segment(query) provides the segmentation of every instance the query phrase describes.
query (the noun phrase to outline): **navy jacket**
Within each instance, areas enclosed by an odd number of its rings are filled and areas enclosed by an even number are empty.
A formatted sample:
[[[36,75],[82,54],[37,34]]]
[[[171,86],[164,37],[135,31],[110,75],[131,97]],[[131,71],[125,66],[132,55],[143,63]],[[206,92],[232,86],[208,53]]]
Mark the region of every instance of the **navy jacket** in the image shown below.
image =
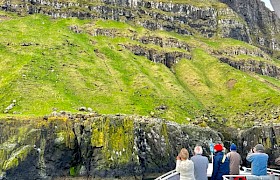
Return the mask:
[[[227,157],[225,158],[224,162],[222,162],[224,155],[224,153],[222,152],[218,152],[216,153],[215,154],[215,155],[213,159],[213,170],[211,180],[223,180],[222,176],[225,175],[229,175],[230,171],[229,160]]]

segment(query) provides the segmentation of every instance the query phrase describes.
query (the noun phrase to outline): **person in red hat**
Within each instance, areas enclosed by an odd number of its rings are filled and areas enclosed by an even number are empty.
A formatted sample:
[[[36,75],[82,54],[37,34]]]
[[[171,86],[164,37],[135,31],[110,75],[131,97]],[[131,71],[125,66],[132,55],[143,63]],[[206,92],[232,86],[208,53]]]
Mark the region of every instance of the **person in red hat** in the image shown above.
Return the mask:
[[[213,164],[213,169],[212,173],[211,180],[223,180],[223,175],[229,175],[230,171],[229,160],[228,158],[223,151],[224,148],[223,147],[221,144],[216,144],[214,147],[215,155],[214,153]]]

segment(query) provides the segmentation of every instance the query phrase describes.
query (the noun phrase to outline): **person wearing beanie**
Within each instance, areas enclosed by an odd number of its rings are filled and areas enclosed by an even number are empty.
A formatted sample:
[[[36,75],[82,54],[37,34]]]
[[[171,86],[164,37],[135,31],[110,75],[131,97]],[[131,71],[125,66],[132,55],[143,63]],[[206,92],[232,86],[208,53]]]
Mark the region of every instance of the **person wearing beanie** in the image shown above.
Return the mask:
[[[228,158],[223,151],[224,148],[223,147],[221,144],[216,144],[214,147],[215,155],[214,153],[213,164],[213,169],[212,173],[211,180],[223,180],[223,175],[229,175],[230,170],[229,167],[229,160]]]
[[[242,163],[241,157],[239,153],[237,152],[237,148],[235,144],[233,142],[230,147],[230,151],[231,152],[227,153],[227,157],[229,158],[230,164],[230,175],[239,175],[240,171],[239,170],[240,166]]]
[[[194,173],[194,165],[192,161],[190,160],[189,159],[189,153],[187,149],[186,148],[182,148],[176,159],[176,171],[180,173],[180,180],[195,180]]]
[[[252,175],[260,176],[267,175],[267,168],[268,158],[269,158],[267,154],[265,153],[264,152],[264,146],[261,144],[257,144],[250,153],[247,154],[246,160],[251,163]]]
[[[221,144],[216,144],[214,147],[214,149],[216,152],[223,151],[224,148],[223,147]]]
[[[209,162],[208,158],[204,156],[202,156],[203,151],[202,146],[196,146],[194,149],[194,151],[195,155],[190,159],[193,161],[194,165],[194,170],[195,180],[208,180],[207,174],[207,170]]]

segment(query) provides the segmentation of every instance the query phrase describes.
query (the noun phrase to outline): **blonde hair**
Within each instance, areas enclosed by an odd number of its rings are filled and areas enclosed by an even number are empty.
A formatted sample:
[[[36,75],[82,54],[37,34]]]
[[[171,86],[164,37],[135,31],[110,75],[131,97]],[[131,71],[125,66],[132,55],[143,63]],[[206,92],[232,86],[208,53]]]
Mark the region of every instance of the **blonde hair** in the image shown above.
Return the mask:
[[[180,152],[180,157],[183,159],[188,159],[189,157],[189,153],[187,149],[186,148],[182,148]]]

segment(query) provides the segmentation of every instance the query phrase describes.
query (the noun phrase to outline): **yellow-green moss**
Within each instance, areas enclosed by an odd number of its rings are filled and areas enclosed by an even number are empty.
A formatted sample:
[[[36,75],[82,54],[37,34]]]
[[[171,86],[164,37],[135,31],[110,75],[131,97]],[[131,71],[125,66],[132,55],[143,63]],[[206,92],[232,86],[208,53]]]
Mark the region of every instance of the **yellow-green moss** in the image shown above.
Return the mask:
[[[24,145],[26,146],[21,147],[16,151],[12,153],[10,157],[5,161],[3,166],[3,170],[7,170],[18,166],[19,164],[19,162],[23,161],[27,156],[30,151],[31,151],[32,147],[28,145]]]
[[[105,119],[101,118],[97,120],[92,123],[91,128],[92,126],[92,130],[91,145],[94,147],[103,147],[104,145],[104,127],[103,122],[104,124],[104,120]]]
[[[58,141],[59,139],[60,143],[65,144],[65,146],[70,148],[73,147],[74,147],[74,141],[75,135],[73,131],[61,131],[57,133],[56,132],[56,137]]]
[[[98,130],[99,129],[93,129],[93,130],[92,134],[93,133],[91,141],[92,146],[97,147],[102,147],[104,143],[104,134],[103,132]]]
[[[67,147],[71,148],[74,147],[74,143],[75,135],[72,129],[73,125],[73,121],[69,120],[67,117],[50,117],[48,120],[41,124],[50,129],[54,129],[56,133],[57,138],[61,139],[66,146]]]
[[[123,119],[122,118],[116,119],[108,117],[104,117],[106,118],[101,118],[93,123],[92,124],[92,136],[91,140],[92,146],[97,147],[102,147],[102,151],[104,159],[108,162],[107,166],[117,165],[129,162],[133,155],[134,130],[133,127],[134,127],[133,120],[127,117]]]
[[[71,166],[69,170],[70,176],[77,176],[79,173],[79,169],[80,171],[81,167],[79,164],[78,166],[72,167]]]
[[[59,118],[53,117],[47,120],[39,119],[34,119],[30,120],[24,119],[13,119],[3,120],[3,123],[5,123],[5,128],[0,129],[2,132],[1,134],[4,138],[1,139],[0,146],[0,172],[16,167],[26,158],[33,147],[38,141],[41,137],[41,130],[44,126],[47,130],[48,129],[54,128],[56,125],[57,129],[53,129],[56,133],[57,137],[62,139],[64,144],[68,147],[74,147],[74,141],[75,135],[72,129],[72,122],[64,117]],[[44,146],[43,142],[41,138],[40,146]]]
[[[4,163],[7,158],[7,151],[3,149],[0,149],[0,173],[3,168]]]

